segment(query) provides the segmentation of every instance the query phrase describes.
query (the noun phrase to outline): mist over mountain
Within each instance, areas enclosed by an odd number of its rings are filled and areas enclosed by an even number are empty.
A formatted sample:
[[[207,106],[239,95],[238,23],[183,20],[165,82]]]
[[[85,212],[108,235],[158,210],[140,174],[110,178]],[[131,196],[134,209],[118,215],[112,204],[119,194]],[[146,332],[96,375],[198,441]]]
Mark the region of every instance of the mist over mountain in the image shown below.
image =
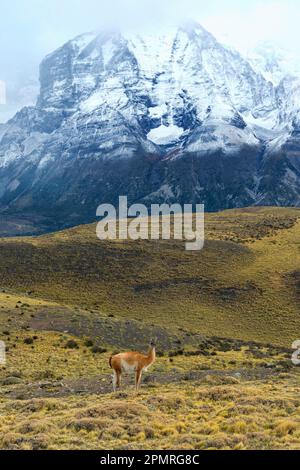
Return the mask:
[[[73,225],[93,220],[99,203],[116,203],[120,195],[128,195],[129,202],[204,203],[208,211],[253,205],[275,205],[300,206],[299,122],[300,118],[300,81],[295,71],[285,70],[283,56],[267,49],[245,58],[233,49],[223,45],[197,23],[188,22],[177,28],[170,27],[159,33],[129,34],[116,31],[84,34],[70,41],[44,59],[40,67],[40,92],[36,105],[23,108],[8,123],[0,125],[0,211],[8,233],[41,231]]]

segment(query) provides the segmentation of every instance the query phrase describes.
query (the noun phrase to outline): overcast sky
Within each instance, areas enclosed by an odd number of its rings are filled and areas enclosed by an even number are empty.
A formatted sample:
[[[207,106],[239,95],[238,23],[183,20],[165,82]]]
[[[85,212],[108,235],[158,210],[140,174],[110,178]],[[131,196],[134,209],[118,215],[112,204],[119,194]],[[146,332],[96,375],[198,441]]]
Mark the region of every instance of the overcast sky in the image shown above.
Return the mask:
[[[96,30],[113,25],[130,29],[141,27],[155,30],[162,27],[166,24],[175,23],[188,18],[198,21],[218,38],[242,50],[254,47],[257,42],[270,41],[292,50],[298,50],[299,42],[300,0],[209,0],[137,0],[0,0],[0,15],[1,19],[0,36],[0,80],[7,82],[8,94],[8,102],[6,106],[0,104],[0,122],[9,117],[18,105],[23,105],[26,101],[26,93],[34,95],[36,91],[29,81],[35,81],[38,76],[38,65],[45,55],[76,35],[87,31]],[[21,83],[29,86],[19,97],[17,91]]]

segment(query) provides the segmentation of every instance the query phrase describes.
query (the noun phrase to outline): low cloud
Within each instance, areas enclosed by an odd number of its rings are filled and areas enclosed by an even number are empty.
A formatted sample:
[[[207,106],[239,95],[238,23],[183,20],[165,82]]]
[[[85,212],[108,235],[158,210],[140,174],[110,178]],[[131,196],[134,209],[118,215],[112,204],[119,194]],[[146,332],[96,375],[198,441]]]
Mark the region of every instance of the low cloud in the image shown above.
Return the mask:
[[[0,80],[6,81],[8,101],[7,107],[0,105],[0,122],[7,118],[8,109],[11,114],[19,104],[12,104],[14,90],[24,86],[28,87],[38,79],[38,66],[44,56],[78,34],[107,27],[116,27],[128,29],[150,29],[155,32],[166,25],[174,24],[189,18],[196,20],[209,30],[219,39],[241,50],[246,50],[261,41],[270,41],[291,50],[298,49],[299,39],[299,29],[298,22],[300,10],[299,0],[225,0],[183,0],[84,0],[43,0],[1,0],[0,12],[1,16],[0,41]]]

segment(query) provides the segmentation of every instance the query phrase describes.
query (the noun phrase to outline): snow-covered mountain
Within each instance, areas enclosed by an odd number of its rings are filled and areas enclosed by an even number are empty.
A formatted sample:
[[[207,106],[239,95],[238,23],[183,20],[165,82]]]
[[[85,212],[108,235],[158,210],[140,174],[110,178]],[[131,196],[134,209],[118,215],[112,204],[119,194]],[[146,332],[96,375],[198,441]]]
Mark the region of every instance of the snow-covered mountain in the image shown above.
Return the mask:
[[[4,217],[34,217],[40,227],[54,228],[93,220],[98,203],[116,202],[119,195],[127,194],[130,201],[159,202],[205,203],[208,211],[257,204],[300,205],[300,166],[298,162],[300,94],[298,78],[284,75],[276,84],[262,69],[262,65],[246,59],[230,48],[225,47],[199,25],[192,22],[157,34],[125,34],[118,32],[105,32],[85,34],[72,40],[45,58],[40,67],[40,92],[36,106],[23,108],[9,123],[0,126],[0,208]]]
[[[253,49],[248,51],[245,56],[251,65],[257,72],[262,74],[267,80],[272,82],[276,86],[287,76],[300,77],[300,54],[296,54],[296,53],[275,45],[269,42],[261,42]]]

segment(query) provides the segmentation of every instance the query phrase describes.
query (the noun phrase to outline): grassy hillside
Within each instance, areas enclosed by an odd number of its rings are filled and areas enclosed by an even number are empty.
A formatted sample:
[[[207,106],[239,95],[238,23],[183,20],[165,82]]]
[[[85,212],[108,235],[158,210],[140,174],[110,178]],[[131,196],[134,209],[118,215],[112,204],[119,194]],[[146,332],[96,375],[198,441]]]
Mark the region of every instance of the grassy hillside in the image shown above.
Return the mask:
[[[30,298],[39,298],[82,309],[88,316],[91,311],[105,315],[113,315],[117,318],[132,319],[174,330],[179,327],[195,333],[266,342],[289,347],[300,329],[299,300],[300,242],[300,211],[295,209],[258,209],[237,210],[206,215],[206,247],[200,252],[186,252],[181,241],[155,242],[148,241],[108,242],[99,241],[96,237],[94,225],[80,227],[63,232],[35,238],[0,239],[0,284],[6,290],[24,295],[30,291]]]
[[[102,448],[137,449],[177,448],[190,449],[300,449],[300,372],[291,362],[291,345],[300,335],[300,211],[296,209],[254,208],[206,215],[206,247],[200,252],[186,252],[180,241],[119,241],[103,242],[96,239],[95,224],[39,237],[0,239],[0,338],[7,344],[7,365],[0,367],[0,449],[97,449]],[[123,391],[112,395],[108,358],[113,351],[124,349],[144,350],[151,335],[157,337],[159,358],[144,380],[141,395],[134,398],[131,378],[126,378]]]

